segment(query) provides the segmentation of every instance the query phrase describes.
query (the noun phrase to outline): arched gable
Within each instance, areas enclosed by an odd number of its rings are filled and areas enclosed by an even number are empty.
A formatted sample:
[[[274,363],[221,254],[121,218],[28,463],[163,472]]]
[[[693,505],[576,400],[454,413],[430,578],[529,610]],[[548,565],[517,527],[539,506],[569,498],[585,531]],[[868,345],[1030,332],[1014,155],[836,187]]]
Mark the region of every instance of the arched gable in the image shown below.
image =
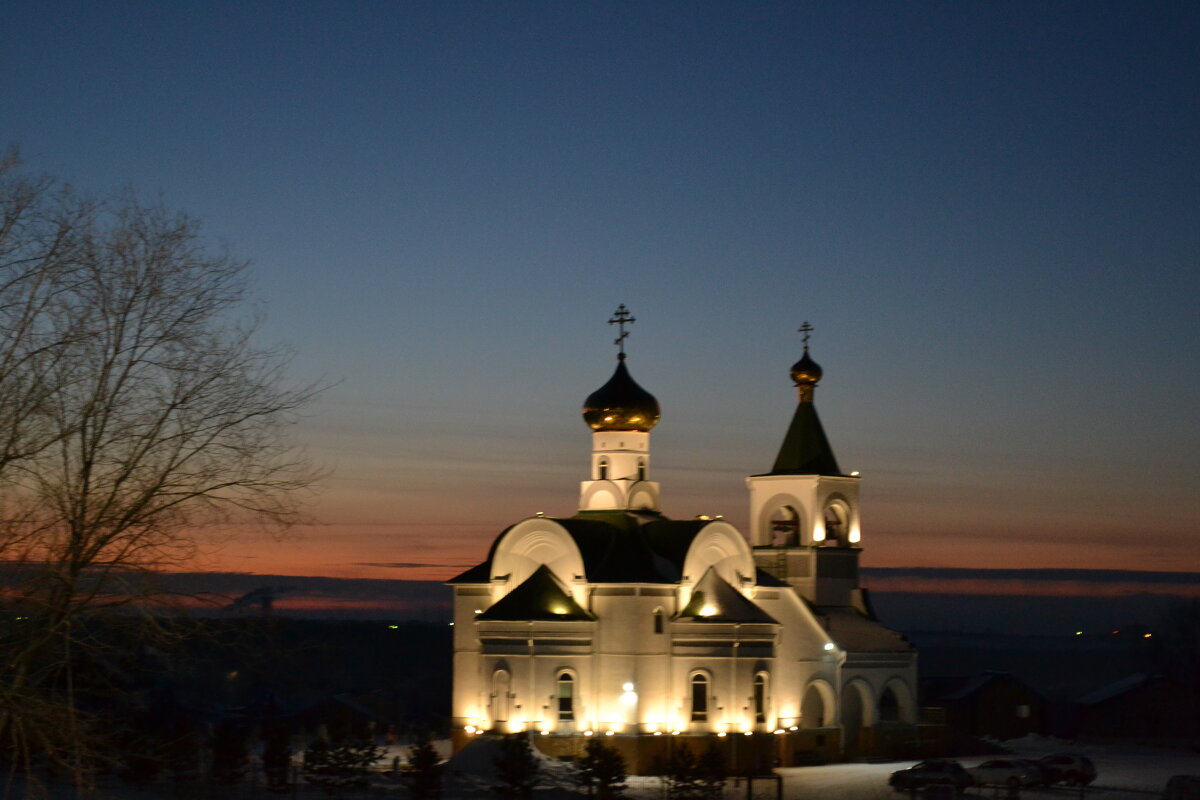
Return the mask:
[[[545,518],[531,518],[516,524],[505,533],[497,544],[493,558],[490,578],[495,579],[507,575],[506,592],[524,583],[542,564],[551,570],[564,586],[571,586],[574,578],[585,574],[582,556],[574,540],[564,527],[553,520]]]
[[[755,567],[752,552],[740,532],[731,524],[721,521],[713,521],[703,527],[691,541],[683,565],[683,576],[694,585],[711,566],[722,579],[738,590],[742,587],[742,578],[754,579]]]

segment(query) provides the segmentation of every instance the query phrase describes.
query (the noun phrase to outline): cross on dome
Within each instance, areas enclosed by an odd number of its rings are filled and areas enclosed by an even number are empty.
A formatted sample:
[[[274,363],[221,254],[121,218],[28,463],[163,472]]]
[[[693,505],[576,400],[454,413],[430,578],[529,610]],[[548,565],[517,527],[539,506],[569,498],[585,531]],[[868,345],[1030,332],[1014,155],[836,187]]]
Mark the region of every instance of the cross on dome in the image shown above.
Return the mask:
[[[626,357],[623,344],[624,340],[629,334],[625,329],[625,325],[632,324],[637,321],[622,302],[614,313],[613,317],[608,320],[608,325],[616,324],[619,328],[619,336],[613,341],[619,348],[618,358],[622,360]]]
[[[810,335],[814,329],[807,320],[805,321],[797,331],[803,334],[802,340],[805,352],[808,352]]]

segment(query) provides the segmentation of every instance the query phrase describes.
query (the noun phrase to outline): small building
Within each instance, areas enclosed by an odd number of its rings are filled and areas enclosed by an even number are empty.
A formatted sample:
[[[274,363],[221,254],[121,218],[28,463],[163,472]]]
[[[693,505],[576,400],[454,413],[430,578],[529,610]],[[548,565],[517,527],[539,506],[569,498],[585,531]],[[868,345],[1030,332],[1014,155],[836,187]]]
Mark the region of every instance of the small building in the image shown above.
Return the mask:
[[[961,677],[941,677],[921,678],[920,685],[922,707],[942,709],[945,724],[952,736],[987,737],[1003,740],[1019,738],[1031,733],[1040,734],[1045,733],[1047,701],[1039,692],[1008,673],[996,671],[987,671],[976,675]]]
[[[452,726],[456,748],[482,732],[533,732],[539,749],[554,755],[579,754],[589,737],[600,736],[621,750],[634,771],[645,772],[680,741],[696,748],[719,747],[736,770],[887,753],[903,748],[916,732],[916,652],[909,642],[877,621],[857,580],[862,540],[858,503],[859,476],[841,472],[812,400],[823,370],[810,358],[806,324],[803,356],[789,372],[798,391],[798,405],[771,470],[748,477],[750,526],[748,537],[723,518],[668,519],[660,510],[661,485],[651,479],[651,431],[660,420],[659,402],[631,377],[623,347],[629,315],[623,305],[611,321],[621,327],[616,371],[583,405],[583,418],[592,433],[588,475],[581,483],[577,512],[563,517],[531,516],[502,530],[483,562],[453,579],[455,639]]]
[[[1200,740],[1200,714],[1194,687],[1180,685],[1162,675],[1147,673],[1135,673],[1088,692],[1075,700],[1071,731],[1074,736],[1164,743],[1195,742]]]

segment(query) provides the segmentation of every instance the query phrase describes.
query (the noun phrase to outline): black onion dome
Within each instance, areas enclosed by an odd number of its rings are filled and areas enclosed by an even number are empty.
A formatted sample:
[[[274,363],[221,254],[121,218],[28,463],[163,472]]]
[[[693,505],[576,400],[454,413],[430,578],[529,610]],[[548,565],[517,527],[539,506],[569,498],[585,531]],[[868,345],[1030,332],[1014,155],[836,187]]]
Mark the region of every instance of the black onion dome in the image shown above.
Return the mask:
[[[586,398],[582,411],[585,422],[595,431],[629,431],[648,432],[656,425],[660,417],[659,405],[655,397],[646,391],[632,379],[622,358],[610,380]]]
[[[810,356],[806,348],[802,358],[791,367],[790,374],[797,386],[804,385],[814,385],[818,383],[823,375],[823,370]]]

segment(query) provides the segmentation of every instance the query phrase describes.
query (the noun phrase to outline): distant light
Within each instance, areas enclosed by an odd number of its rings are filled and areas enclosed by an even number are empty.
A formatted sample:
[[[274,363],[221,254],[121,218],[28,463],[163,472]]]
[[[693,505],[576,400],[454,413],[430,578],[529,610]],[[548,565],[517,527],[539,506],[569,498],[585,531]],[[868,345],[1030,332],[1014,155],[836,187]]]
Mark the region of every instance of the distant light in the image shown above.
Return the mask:
[[[713,616],[717,614],[717,610],[714,606],[710,604],[706,604],[698,612],[700,616],[706,617]]]
[[[675,730],[671,731],[671,735],[672,735],[676,736],[680,734],[680,731],[678,730]]]
[[[584,736],[588,736],[588,737],[592,736],[594,732],[593,731],[589,729],[584,731]]]
[[[556,605],[551,607],[551,612],[557,615],[563,615],[567,613],[567,609],[561,605]]]
[[[473,614],[477,614],[477,615],[482,613],[482,609],[475,609]]]
[[[727,736],[726,732],[722,731],[721,731],[716,734],[720,738],[724,738]]]
[[[611,730],[606,731],[605,734],[607,736],[612,736],[614,735],[614,731],[610,729]]]
[[[477,730],[475,726],[471,725],[467,725],[469,726],[465,726],[464,731],[468,733],[473,733]]]
[[[860,476],[860,471],[855,470],[857,471],[853,471],[849,474],[853,477],[857,477]]]
[[[1152,637],[1152,633],[1145,633],[1142,637],[1147,639]]]
[[[794,731],[798,730],[798,726],[794,725],[793,725],[788,728],[789,731]]]
[[[453,627],[456,624],[453,621],[451,622],[449,622],[449,626]]]
[[[1083,635],[1083,631],[1076,631],[1075,634],[1077,636],[1081,636]]]
[[[661,736],[662,734],[662,732],[657,730],[654,730],[653,733],[654,736]]]
[[[834,649],[835,645],[831,642],[828,642],[824,644],[824,650],[829,651],[835,650]]]
[[[540,731],[540,735],[544,736],[549,735],[549,731],[544,729]]]
[[[630,692],[634,691],[634,684],[630,682],[622,683],[622,690],[625,692]]]
[[[743,733],[744,736],[751,736],[753,735],[752,731],[748,730]]]
[[[1114,630],[1113,629],[1112,634],[1115,635],[1119,634],[1119,630]]]
[[[773,730],[773,734],[778,735],[785,734],[785,730],[781,728],[780,728]]]
[[[398,630],[400,626],[395,624],[392,624],[388,626],[389,629],[394,630]]]

